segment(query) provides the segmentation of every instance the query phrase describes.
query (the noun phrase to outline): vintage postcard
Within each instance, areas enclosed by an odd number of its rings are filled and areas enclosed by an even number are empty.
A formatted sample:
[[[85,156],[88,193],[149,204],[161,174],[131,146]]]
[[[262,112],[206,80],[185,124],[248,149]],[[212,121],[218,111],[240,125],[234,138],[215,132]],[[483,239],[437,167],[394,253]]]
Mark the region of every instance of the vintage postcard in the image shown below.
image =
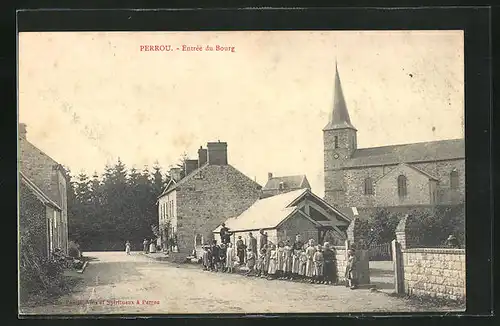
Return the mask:
[[[430,30],[426,31],[250,31],[198,32],[21,32],[18,39],[19,285],[19,314],[26,315],[245,313],[249,314],[456,311],[465,310],[465,156],[464,129],[464,31]]]

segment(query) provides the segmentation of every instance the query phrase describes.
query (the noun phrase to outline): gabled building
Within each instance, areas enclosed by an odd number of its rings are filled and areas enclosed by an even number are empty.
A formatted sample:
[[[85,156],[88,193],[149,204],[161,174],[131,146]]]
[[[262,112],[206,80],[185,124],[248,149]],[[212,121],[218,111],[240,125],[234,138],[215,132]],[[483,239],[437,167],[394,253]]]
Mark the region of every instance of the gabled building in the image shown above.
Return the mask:
[[[212,232],[215,227],[231,216],[238,215],[252,205],[261,195],[261,186],[253,180],[228,163],[227,142],[209,142],[206,149],[200,148],[198,152],[198,160],[186,160],[183,172],[175,169],[170,172],[172,179],[158,199],[159,226],[163,248],[167,247],[170,238],[175,237],[179,251],[189,253],[197,246],[209,241],[213,238]],[[185,177],[181,178],[183,173]]]
[[[300,234],[303,240],[313,239],[322,243],[328,232],[339,244],[346,240],[346,231],[351,221],[345,214],[305,188],[261,199],[256,202],[241,214],[223,221],[233,234],[230,242],[235,243],[238,235],[247,240],[249,231],[259,241],[260,235],[259,231],[264,230],[268,235],[268,240],[276,245],[279,241],[294,240],[296,235]],[[216,239],[220,240],[220,233],[221,224],[213,230]]]
[[[46,238],[45,242],[40,240],[41,245],[49,254],[54,249],[58,248],[62,250],[67,254],[68,250],[68,226],[67,203],[67,185],[70,183],[62,166],[45,153],[28,141],[26,137],[27,132],[25,124],[19,123],[19,170],[20,174],[19,181],[20,200],[19,215],[21,228],[32,224],[26,223],[26,219],[41,219],[45,215],[46,223],[40,222],[42,226],[48,228],[44,230],[36,230],[37,233],[45,234]]]
[[[287,176],[275,177],[272,173],[268,173],[268,180],[266,184],[263,188],[262,198],[264,198],[296,190],[303,189],[311,189],[310,185],[307,179],[306,175],[299,175]]]
[[[460,205],[465,202],[465,139],[455,139],[367,148],[357,148],[357,130],[351,121],[344,96],[338,71],[336,66],[334,103],[329,122],[323,130],[324,148],[324,171],[325,201],[340,208],[349,207],[368,208],[375,207],[408,208],[417,206]],[[380,128],[391,128],[381,124]]]

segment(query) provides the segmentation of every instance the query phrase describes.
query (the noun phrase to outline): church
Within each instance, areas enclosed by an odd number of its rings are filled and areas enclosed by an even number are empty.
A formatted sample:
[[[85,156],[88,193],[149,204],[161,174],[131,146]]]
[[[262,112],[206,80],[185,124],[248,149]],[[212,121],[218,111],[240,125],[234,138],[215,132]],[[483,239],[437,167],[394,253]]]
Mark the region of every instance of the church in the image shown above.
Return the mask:
[[[457,205],[465,203],[465,139],[444,140],[367,148],[357,148],[357,130],[351,121],[343,93],[339,73],[336,65],[335,88],[333,109],[328,123],[323,130],[324,152],[324,168],[325,202],[340,208],[368,208],[379,207],[404,209],[424,206],[429,207],[440,205]]]

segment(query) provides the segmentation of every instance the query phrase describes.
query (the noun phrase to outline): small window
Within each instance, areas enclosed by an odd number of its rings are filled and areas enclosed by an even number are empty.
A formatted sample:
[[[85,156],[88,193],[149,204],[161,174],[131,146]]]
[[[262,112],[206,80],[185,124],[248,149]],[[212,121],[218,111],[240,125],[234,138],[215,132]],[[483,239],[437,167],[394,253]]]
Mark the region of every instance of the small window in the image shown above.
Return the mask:
[[[398,193],[399,197],[405,197],[407,194],[407,179],[404,175],[400,175],[398,178]]]
[[[364,194],[367,195],[373,195],[373,182],[372,178],[368,177],[370,178],[366,178],[364,182]]]
[[[338,136],[334,136],[334,147],[335,149],[339,148],[338,140]]]
[[[459,175],[457,170],[452,170],[450,174],[450,188],[453,189],[457,189],[459,186]]]

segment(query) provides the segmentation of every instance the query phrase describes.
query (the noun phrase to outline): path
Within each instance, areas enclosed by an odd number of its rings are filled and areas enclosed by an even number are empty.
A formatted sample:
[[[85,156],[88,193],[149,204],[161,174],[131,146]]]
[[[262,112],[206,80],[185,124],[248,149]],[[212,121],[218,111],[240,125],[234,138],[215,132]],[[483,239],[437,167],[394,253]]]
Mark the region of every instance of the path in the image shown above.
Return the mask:
[[[232,313],[268,313],[335,312],[426,311],[427,307],[411,304],[406,300],[363,289],[353,290],[340,286],[316,285],[275,280],[271,281],[264,279],[231,274],[204,272],[196,266],[179,267],[167,262],[158,262],[134,252],[129,257],[122,252],[92,252],[85,255],[97,258],[90,263],[82,276],[83,281],[74,292],[61,298],[55,304],[24,310],[29,314],[121,314]]]

